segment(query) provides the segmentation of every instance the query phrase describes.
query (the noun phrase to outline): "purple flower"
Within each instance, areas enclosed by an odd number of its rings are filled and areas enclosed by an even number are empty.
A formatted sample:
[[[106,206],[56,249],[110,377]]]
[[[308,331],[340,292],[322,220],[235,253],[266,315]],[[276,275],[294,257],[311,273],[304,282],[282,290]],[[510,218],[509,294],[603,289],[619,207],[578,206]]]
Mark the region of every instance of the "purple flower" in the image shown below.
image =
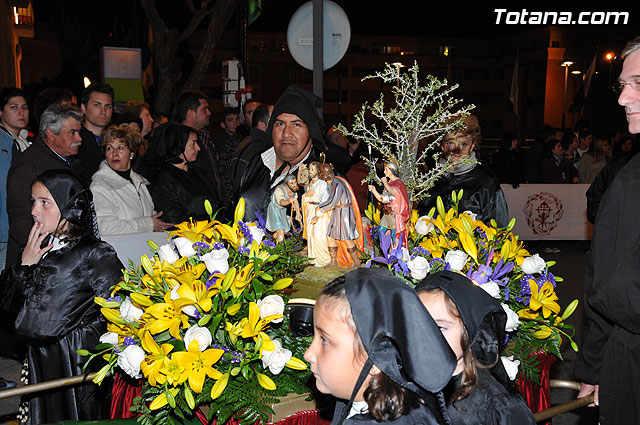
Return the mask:
[[[476,271],[471,274],[470,278],[474,281],[479,284],[483,284],[488,282],[490,278],[493,273],[493,269],[490,266],[480,265]]]

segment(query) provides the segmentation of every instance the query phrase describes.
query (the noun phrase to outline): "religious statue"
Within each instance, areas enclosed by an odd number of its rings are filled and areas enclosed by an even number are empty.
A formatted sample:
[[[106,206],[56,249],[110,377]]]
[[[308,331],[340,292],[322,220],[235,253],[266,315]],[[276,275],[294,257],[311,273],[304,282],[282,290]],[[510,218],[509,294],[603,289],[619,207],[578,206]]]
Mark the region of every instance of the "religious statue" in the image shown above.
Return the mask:
[[[297,193],[298,187],[296,176],[292,174],[285,177],[285,182],[277,186],[273,191],[267,211],[266,229],[274,233],[274,238],[276,242],[281,242],[284,238],[285,233],[290,230],[294,218],[300,223],[302,223],[302,216],[300,210]],[[291,206],[291,220],[287,215],[287,208]]]
[[[408,247],[407,225],[411,210],[409,206],[408,197],[405,185],[398,177],[399,169],[397,161],[391,160],[384,163],[384,176],[381,180],[384,187],[384,191],[381,195],[374,185],[369,185],[369,190],[377,200],[383,204],[384,208],[384,213],[379,226],[380,236],[389,230],[394,241],[393,247],[395,248],[401,243],[404,247]]]
[[[330,186],[327,200],[318,205],[315,210],[315,215],[310,223],[317,222],[322,214],[331,212],[327,232],[327,240],[330,259],[329,267],[355,268],[360,267],[359,253],[364,250],[362,223],[361,217],[357,201],[350,185],[344,178],[335,175],[333,168],[330,164],[320,164],[318,168],[320,177]]]
[[[329,196],[329,190],[327,182],[321,179],[319,173],[319,167],[322,165],[318,162],[312,162],[307,166],[303,164],[299,170],[299,175],[305,175],[305,170],[308,177],[308,182],[305,186],[306,191],[302,196],[302,204],[304,227],[303,236],[307,241],[307,255],[316,267],[325,267],[331,263],[327,238],[327,230],[329,223],[331,212],[324,213],[317,217],[315,215],[316,207],[327,200]]]

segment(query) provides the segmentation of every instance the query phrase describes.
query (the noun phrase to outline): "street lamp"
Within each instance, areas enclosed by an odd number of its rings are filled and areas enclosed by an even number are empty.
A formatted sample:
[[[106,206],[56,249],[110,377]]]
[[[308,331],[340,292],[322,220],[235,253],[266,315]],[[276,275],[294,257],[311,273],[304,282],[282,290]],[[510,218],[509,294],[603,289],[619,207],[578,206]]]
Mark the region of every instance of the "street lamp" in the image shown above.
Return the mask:
[[[615,55],[613,52],[607,52],[605,55],[605,60],[607,60],[609,64],[608,83],[611,84],[611,73],[612,63],[616,56]]]
[[[565,128],[566,107],[567,89],[567,83],[569,66],[570,67],[575,63],[572,61],[568,60],[564,60],[564,61],[560,63],[560,66],[565,68],[564,83],[563,103],[562,116],[562,124],[561,126],[564,131]]]

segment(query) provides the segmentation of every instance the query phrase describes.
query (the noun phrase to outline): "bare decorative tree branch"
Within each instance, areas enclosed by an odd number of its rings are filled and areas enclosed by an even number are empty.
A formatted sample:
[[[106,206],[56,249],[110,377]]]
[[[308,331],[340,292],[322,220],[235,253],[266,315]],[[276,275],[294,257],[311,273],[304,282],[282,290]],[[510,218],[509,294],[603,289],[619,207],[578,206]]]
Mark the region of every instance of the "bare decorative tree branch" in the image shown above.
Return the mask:
[[[393,84],[392,91],[396,105],[386,111],[383,92],[373,105],[363,104],[361,111],[355,116],[352,131],[341,125],[340,130],[346,135],[363,141],[371,148],[379,153],[384,161],[396,160],[399,165],[400,178],[405,184],[411,202],[416,202],[428,195],[428,191],[439,177],[452,165],[449,161],[439,162],[440,142],[445,135],[453,132],[461,126],[463,120],[475,106],[458,106],[462,101],[452,97],[451,94],[459,85],[447,87],[447,80],[441,81],[431,75],[427,75],[426,85],[420,86],[418,66],[416,62],[406,73],[401,73],[399,67],[387,63],[384,70],[362,79],[380,78],[384,83]],[[428,155],[433,155],[436,166],[426,172],[420,171],[419,165],[425,164]],[[375,165],[377,158],[363,158],[371,168]],[[419,146],[422,139],[427,141],[426,149],[419,151]],[[370,174],[364,181],[371,183],[375,183],[375,177]],[[372,115],[376,123],[367,124],[368,114]]]

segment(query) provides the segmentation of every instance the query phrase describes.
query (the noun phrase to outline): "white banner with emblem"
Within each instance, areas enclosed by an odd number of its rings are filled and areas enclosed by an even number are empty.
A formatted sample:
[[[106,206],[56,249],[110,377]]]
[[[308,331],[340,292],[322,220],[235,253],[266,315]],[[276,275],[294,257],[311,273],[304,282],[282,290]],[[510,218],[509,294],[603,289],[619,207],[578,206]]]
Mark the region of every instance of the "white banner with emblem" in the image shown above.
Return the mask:
[[[584,184],[524,184],[515,189],[510,185],[500,185],[505,194],[508,206],[509,216],[517,220],[513,232],[520,237],[520,240],[590,240],[593,226],[586,218],[586,191],[590,185]]]

